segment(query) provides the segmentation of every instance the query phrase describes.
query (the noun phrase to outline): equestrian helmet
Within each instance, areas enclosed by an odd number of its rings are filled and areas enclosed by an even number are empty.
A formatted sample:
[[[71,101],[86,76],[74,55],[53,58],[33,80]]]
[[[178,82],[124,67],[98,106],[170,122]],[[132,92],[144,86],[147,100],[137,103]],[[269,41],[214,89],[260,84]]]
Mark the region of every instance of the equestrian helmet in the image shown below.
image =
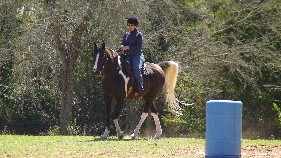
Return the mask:
[[[128,25],[129,24],[133,24],[137,26],[139,23],[137,18],[135,17],[128,17],[127,20]]]

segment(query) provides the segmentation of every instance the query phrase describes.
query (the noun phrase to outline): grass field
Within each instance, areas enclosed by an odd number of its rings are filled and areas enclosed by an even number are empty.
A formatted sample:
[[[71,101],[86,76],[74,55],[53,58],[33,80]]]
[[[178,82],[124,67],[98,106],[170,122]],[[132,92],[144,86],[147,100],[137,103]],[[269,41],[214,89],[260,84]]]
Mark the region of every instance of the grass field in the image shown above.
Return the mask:
[[[205,145],[204,139],[180,138],[162,138],[158,140],[143,138],[136,140],[131,140],[127,136],[123,140],[119,140],[115,137],[109,137],[107,140],[96,137],[84,136],[29,136],[7,135],[0,135],[0,157],[78,157],[129,157],[127,158],[136,157],[205,157]],[[281,157],[281,140],[242,140],[242,157]]]

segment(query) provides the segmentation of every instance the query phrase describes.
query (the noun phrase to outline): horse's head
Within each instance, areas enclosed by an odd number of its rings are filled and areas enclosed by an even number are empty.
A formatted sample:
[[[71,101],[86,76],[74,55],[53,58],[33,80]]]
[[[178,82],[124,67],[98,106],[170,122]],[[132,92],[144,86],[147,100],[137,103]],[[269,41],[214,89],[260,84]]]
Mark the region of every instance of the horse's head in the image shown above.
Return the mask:
[[[107,59],[106,54],[105,43],[103,42],[101,47],[99,48],[98,49],[96,43],[94,43],[94,51],[92,55],[94,56],[92,56],[94,60],[93,73],[96,76],[101,76],[101,75],[103,68],[105,65]]]

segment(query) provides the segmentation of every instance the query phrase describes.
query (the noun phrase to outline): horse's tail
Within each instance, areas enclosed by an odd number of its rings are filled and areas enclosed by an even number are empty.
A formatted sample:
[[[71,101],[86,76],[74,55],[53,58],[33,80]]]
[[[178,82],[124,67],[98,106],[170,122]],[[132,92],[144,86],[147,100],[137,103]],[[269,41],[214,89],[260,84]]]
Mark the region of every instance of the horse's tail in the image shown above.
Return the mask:
[[[178,63],[171,61],[162,61],[164,62],[160,62],[159,65],[163,70],[165,74],[165,84],[163,88],[163,92],[165,93],[166,101],[169,105],[173,105],[175,102],[175,97],[174,90],[176,85],[178,72]]]

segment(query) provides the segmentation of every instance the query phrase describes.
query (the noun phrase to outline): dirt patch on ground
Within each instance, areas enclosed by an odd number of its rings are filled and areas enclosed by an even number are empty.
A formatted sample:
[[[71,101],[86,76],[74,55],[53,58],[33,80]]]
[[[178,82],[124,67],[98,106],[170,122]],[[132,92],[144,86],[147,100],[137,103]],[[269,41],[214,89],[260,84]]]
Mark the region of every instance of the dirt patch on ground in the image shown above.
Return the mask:
[[[248,158],[252,157],[267,158],[281,158],[281,144],[279,145],[272,146],[260,145],[249,145],[242,148],[242,157]]]
[[[268,146],[266,145],[249,145],[242,148],[241,151],[242,158],[281,158],[281,144],[279,145]],[[205,150],[202,148],[184,147],[186,148],[181,148],[176,151],[177,152],[172,152],[167,155],[161,155],[157,154],[153,156],[172,157],[195,157],[200,158],[198,157],[204,158],[205,156]]]
[[[137,151],[127,151],[126,153],[114,152],[105,153],[101,153],[96,156],[101,157],[130,157],[134,158],[155,157],[162,157],[183,158],[187,157],[192,158],[204,158],[205,156],[205,152],[204,148],[197,148],[186,146],[187,147],[182,147],[175,151],[166,151],[162,153],[157,152],[153,152],[141,153],[141,154]],[[262,145],[250,145],[242,148],[241,152],[242,156],[242,158],[281,158],[281,145],[270,146]]]

